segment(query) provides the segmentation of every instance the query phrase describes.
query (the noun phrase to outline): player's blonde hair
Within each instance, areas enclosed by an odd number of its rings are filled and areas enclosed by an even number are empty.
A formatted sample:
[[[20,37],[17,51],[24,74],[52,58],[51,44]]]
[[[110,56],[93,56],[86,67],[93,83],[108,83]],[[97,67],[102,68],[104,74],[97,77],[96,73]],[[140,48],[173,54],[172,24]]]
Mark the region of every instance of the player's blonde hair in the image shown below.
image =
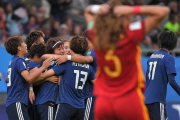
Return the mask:
[[[97,15],[95,20],[94,31],[93,31],[95,36],[94,39],[94,44],[97,49],[106,49],[115,48],[117,44],[123,37],[126,31],[127,19],[126,20],[125,16],[121,16],[117,18],[113,13],[113,8],[117,5],[131,5],[131,1],[129,0],[109,0],[108,3],[111,8],[109,13],[105,15]]]

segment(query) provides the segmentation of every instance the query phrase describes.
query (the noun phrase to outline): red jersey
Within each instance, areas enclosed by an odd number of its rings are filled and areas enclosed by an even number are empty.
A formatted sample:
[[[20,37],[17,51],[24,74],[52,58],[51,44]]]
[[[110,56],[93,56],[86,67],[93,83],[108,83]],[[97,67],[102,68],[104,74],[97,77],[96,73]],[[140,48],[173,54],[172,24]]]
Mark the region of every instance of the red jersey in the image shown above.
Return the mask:
[[[98,96],[113,97],[118,97],[126,95],[134,91],[134,90],[138,90],[138,93],[145,89],[145,85],[144,76],[141,64],[141,57],[140,42],[144,39],[145,35],[144,21],[139,21],[129,24],[127,27],[126,34],[125,34],[123,39],[118,43],[116,50],[98,50],[95,48],[97,62],[98,66],[97,77],[94,87],[94,94]],[[91,30],[88,30],[89,36],[93,44],[93,29],[89,29]]]

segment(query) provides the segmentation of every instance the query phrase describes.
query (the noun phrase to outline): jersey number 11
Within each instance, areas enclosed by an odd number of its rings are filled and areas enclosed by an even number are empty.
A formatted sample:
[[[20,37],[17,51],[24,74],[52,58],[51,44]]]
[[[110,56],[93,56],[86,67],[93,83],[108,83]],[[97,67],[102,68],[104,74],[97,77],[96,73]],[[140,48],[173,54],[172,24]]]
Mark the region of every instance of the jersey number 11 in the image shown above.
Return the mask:
[[[154,62],[149,62],[149,64],[150,66],[149,66],[149,74],[148,73],[149,81],[151,79],[151,80],[154,80],[155,70],[156,69],[157,61],[154,61]],[[152,70],[152,75],[151,75],[151,70]],[[155,64],[153,65],[153,64]],[[152,68],[153,67],[153,68]],[[153,69],[153,70],[152,69]]]

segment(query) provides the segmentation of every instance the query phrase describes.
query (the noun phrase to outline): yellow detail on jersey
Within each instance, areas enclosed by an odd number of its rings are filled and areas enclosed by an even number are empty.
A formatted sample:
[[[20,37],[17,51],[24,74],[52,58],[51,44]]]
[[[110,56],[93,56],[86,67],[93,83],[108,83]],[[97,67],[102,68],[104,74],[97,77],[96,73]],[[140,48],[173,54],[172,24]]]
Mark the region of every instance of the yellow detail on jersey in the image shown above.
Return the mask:
[[[114,55],[114,50],[110,49],[112,50],[108,50],[105,56],[105,60],[108,61],[112,60],[114,62],[115,70],[111,71],[113,70],[109,70],[111,69],[106,65],[104,67],[104,71],[108,76],[112,77],[116,77],[120,76],[120,75],[122,71],[121,62],[119,58],[117,57],[119,56]]]

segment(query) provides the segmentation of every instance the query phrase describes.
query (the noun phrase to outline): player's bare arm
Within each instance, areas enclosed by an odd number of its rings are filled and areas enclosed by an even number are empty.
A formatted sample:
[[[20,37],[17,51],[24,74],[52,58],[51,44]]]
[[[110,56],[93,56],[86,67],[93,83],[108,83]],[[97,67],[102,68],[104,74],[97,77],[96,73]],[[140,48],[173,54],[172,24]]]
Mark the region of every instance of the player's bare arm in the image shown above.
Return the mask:
[[[50,54],[44,54],[43,56],[42,54],[42,58],[41,56],[42,60],[45,60],[49,58],[53,58],[56,59],[62,55]]]
[[[110,10],[110,6],[107,4],[103,4],[99,6],[99,9],[98,6],[91,5],[86,8],[85,15],[87,24],[92,21],[94,21],[95,17],[95,14],[93,14],[92,11],[94,11],[94,13],[97,11],[97,13],[103,15],[103,14],[107,14]]]
[[[35,99],[35,95],[33,89],[33,84],[29,84],[29,99],[32,105],[33,103],[33,102]]]
[[[46,68],[48,68],[51,63],[51,62],[53,59],[54,58],[50,58],[46,60],[43,62],[43,64],[37,71],[33,72],[28,72],[27,70],[23,70],[21,73],[21,74],[27,82],[32,83],[36,82],[35,81],[35,78],[41,74]]]
[[[6,75],[5,82],[8,83],[8,79]]]
[[[1,72],[0,75],[0,81],[2,77],[2,76]]]
[[[53,69],[51,69],[47,71],[38,76],[37,80],[36,78],[36,83],[38,81],[42,81],[42,80],[54,75],[55,75],[55,73]]]
[[[33,85],[36,86],[41,84],[47,81],[57,84],[59,83],[59,76],[54,75],[52,76],[51,76],[47,78],[40,81],[35,82]]]
[[[149,16],[144,19],[145,25],[145,32],[148,33],[154,28],[158,26],[159,22],[167,15],[169,14],[170,10],[168,7],[162,6],[139,6],[140,8],[140,12],[139,14],[147,15]],[[130,6],[119,5],[115,7],[114,10],[114,14],[118,17],[122,16],[123,15],[127,15],[134,14],[134,7]]]
[[[71,61],[81,63],[89,63],[93,62],[93,57],[88,55],[89,56],[76,55],[78,54],[71,56]],[[68,59],[68,55],[64,55],[56,59],[56,63],[59,64],[66,62]]]

